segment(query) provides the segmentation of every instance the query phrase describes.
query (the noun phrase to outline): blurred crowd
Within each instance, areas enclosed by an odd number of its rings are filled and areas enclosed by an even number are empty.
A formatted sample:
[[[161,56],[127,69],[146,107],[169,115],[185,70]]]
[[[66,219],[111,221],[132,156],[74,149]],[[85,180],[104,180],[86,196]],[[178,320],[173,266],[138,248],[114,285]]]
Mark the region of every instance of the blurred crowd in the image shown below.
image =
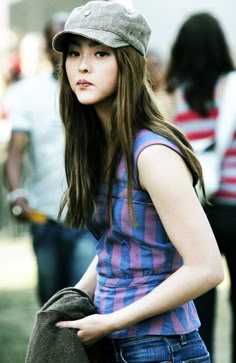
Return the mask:
[[[12,39],[12,43],[5,54],[5,65],[2,75],[2,123],[8,123],[9,129],[9,140],[4,140],[7,145],[2,167],[2,181],[5,187],[5,198],[8,203],[6,209],[10,210],[12,220],[18,223],[28,225],[32,238],[32,246],[36,257],[38,277],[38,284],[37,289],[39,302],[43,304],[55,293],[62,288],[74,285],[81,277],[94,256],[95,252],[95,239],[85,227],[78,230],[63,226],[63,218],[58,220],[61,198],[66,189],[66,179],[64,167],[64,135],[59,113],[58,100],[58,86],[57,73],[58,57],[52,48],[52,38],[59,31],[63,29],[68,13],[58,12],[51,17],[45,24],[42,34],[27,34],[18,40],[16,35]],[[23,175],[26,157],[28,161],[27,173]]]
[[[158,51],[158,47],[150,49],[147,56],[151,87],[155,90],[160,109],[164,116],[172,122],[176,122],[189,139],[196,152],[199,144],[195,142],[204,139],[209,141],[207,148],[214,149],[216,142],[216,121],[220,113],[221,102],[224,97],[224,84],[227,80],[227,75],[232,74],[234,79],[234,61],[217,21],[210,14],[199,14],[190,18],[177,35],[170,54],[170,60],[163,60]],[[48,40],[43,33],[35,33],[19,34],[10,30],[0,51],[0,142],[7,144],[12,139],[10,117],[12,104],[6,101],[7,97],[12,86],[22,81],[46,72],[53,73],[54,67],[48,54]],[[236,227],[235,229],[236,206],[236,114],[231,103],[231,114],[233,118],[231,134],[219,163],[221,170],[218,190],[209,196],[213,207],[205,206],[206,212],[220,246],[221,252],[225,255],[229,268],[232,287],[230,297],[233,310],[232,333],[232,347],[236,348],[235,335],[236,316],[235,309],[235,282],[236,274],[234,270]],[[202,323],[202,334],[210,351],[214,351],[213,340],[213,333],[215,318],[215,290],[207,294],[205,299],[197,301]],[[18,199],[26,197],[19,194],[12,195],[11,203],[13,214],[17,217],[24,205],[15,203]],[[11,175],[10,171],[7,176],[10,192],[20,189],[21,185],[11,185]],[[44,297],[40,297],[43,303],[56,290],[63,286],[58,285]],[[85,257],[87,265],[93,253],[93,245]],[[84,251],[75,252],[79,264],[84,255]],[[203,42],[202,36],[205,40],[205,43],[194,41],[196,27],[198,27],[198,39]],[[207,54],[212,45],[214,49],[207,60]],[[236,361],[235,350],[232,354],[232,363]],[[233,85],[230,95],[236,90]],[[21,102],[32,102],[28,98]],[[35,254],[40,258],[36,247]],[[188,58],[188,51],[193,56]],[[91,236],[85,237],[91,241]],[[193,37],[188,39],[187,34]],[[37,264],[40,268],[40,259]],[[65,285],[72,282],[66,281]],[[225,82],[221,82],[223,78]]]

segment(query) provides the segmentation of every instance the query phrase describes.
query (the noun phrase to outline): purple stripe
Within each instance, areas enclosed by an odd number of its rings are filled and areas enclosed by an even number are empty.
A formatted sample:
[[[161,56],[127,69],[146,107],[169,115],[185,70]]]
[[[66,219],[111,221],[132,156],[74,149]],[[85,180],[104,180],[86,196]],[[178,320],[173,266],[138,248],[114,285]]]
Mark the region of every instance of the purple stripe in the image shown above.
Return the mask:
[[[174,330],[177,333],[181,333],[185,331],[185,328],[181,321],[179,319],[175,311],[171,311],[170,314],[170,316]],[[181,309],[183,307],[182,305]],[[182,315],[181,317],[183,318]]]
[[[98,261],[100,269],[100,273],[104,275],[106,275],[106,269],[105,264],[99,262],[101,262],[105,260],[107,256],[107,252],[106,250],[104,241],[101,241],[100,239],[100,244],[103,243],[103,247],[101,251],[98,256]]]
[[[120,226],[122,231],[124,231],[128,236],[132,236],[132,227],[130,221],[130,219],[128,211],[128,201],[125,199],[122,206],[121,211]]]
[[[105,312],[105,307],[107,299],[106,298],[108,294],[108,289],[106,292],[100,289],[99,294],[100,301],[99,312],[100,314],[104,314]]]
[[[127,292],[127,290],[124,286],[124,288],[119,288],[119,289],[118,293],[114,296],[114,311],[120,310],[121,309],[125,306],[124,302],[125,296]]]
[[[152,256],[152,266],[156,273],[162,273],[163,271],[163,266],[165,258],[164,254],[159,250],[157,249],[156,232],[154,226],[151,226],[151,228],[149,228],[151,220],[152,222],[153,220],[153,216],[154,210],[150,209],[152,208],[148,208],[146,209],[145,218],[145,241],[151,246]]]
[[[142,287],[140,290],[139,288],[137,289],[135,294],[134,297],[134,302],[138,300],[144,296],[145,296],[149,293],[150,289],[149,286],[142,286]],[[138,325],[136,325],[134,326],[129,328],[128,331],[129,335],[137,335],[138,327]]]
[[[194,330],[194,324],[193,324],[191,319],[190,318],[189,310],[191,310],[191,317],[192,315],[195,319],[195,321],[197,317],[198,319],[196,311],[192,303],[191,305],[189,304],[184,304],[183,307],[188,325],[189,328],[190,326],[190,329]]]
[[[120,179],[121,178],[122,178],[126,171],[126,168],[124,158],[122,158],[118,166],[116,174],[116,177]]]
[[[174,254],[173,261],[172,270],[175,270],[179,268],[182,263],[182,259],[180,255],[179,255],[177,251],[176,250],[175,256]]]
[[[105,246],[108,242],[109,244],[109,245],[112,250],[112,252],[108,253],[108,254],[110,258],[109,262],[111,271],[113,275],[119,276],[120,274],[121,254],[121,248],[122,248],[120,243],[116,241],[114,241],[114,238],[112,233],[112,229],[109,229],[106,236],[106,240],[104,244]]]
[[[155,247],[156,241],[155,243],[156,236],[156,232],[154,227],[155,227],[152,223],[154,214],[156,214],[156,211],[151,208],[146,208],[145,213],[145,222],[144,226],[145,226],[144,236],[144,240],[151,245]],[[151,227],[150,225],[151,223]],[[149,228],[150,227],[152,228]]]
[[[140,269],[141,267],[141,251],[139,247],[136,243],[131,243],[130,246],[130,268],[135,270],[136,269]]]
[[[111,257],[111,261],[112,271],[114,275],[119,276],[120,274],[121,256],[121,250],[122,248],[120,244],[116,243],[115,242],[113,249],[112,255]]]
[[[161,334],[162,329],[163,327],[164,319],[165,315],[164,314],[160,314],[152,319],[149,332],[150,335]]]
[[[110,293],[110,289],[106,286],[99,284],[99,276],[98,278],[98,282],[96,291],[98,296],[100,300],[99,313],[103,314],[105,313],[109,313],[112,311],[107,311],[106,306],[108,294]],[[109,286],[113,287],[114,287],[114,283],[113,286],[111,285]]]
[[[141,267],[141,257],[140,248],[138,245],[131,241],[132,242],[126,242],[129,243],[129,269],[140,269]],[[127,201],[126,199],[122,207],[121,216],[121,222],[120,220],[121,226],[121,230],[125,232],[128,236],[132,236],[133,233],[128,212],[128,208]]]

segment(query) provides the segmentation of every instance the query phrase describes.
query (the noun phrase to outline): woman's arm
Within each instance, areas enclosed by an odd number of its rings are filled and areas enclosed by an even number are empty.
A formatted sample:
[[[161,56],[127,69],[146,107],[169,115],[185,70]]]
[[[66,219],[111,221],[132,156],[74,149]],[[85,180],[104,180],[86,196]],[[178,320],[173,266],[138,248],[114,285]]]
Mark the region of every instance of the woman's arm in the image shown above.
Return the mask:
[[[78,321],[62,323],[59,327],[73,327],[79,329],[78,334],[81,340],[86,344],[91,344],[102,336],[131,326],[145,319],[173,309],[182,304],[197,297],[218,284],[223,280],[223,267],[220,253],[212,231],[204,212],[194,190],[190,173],[183,159],[175,152],[165,146],[156,145],[146,148],[140,155],[138,161],[139,178],[142,186],[150,195],[170,239],[183,259],[183,265],[167,279],[147,295],[122,309],[107,315],[94,315]]]
[[[96,284],[97,276],[96,268],[97,264],[97,256],[95,256],[93,260],[82,277],[79,281],[75,286],[75,288],[77,288],[87,293],[91,298],[93,301]]]
[[[29,222],[30,218],[30,214],[32,211],[28,203],[26,194],[21,186],[22,179],[22,175],[23,159],[26,152],[27,147],[30,141],[29,139],[29,135],[27,132],[20,131],[16,132],[12,132],[11,141],[10,139],[7,158],[4,167],[4,171],[5,181],[11,193],[9,195],[13,196],[12,193],[16,192],[15,196],[10,202],[11,208],[11,212],[16,220],[19,222]],[[18,207],[19,214],[14,214],[14,207]],[[17,192],[20,192],[19,195]]]

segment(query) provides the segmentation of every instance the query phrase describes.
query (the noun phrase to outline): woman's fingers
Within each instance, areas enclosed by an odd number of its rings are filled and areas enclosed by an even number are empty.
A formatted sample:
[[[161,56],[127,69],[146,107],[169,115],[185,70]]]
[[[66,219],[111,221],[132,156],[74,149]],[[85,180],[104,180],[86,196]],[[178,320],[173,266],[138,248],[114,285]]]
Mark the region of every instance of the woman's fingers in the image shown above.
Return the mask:
[[[77,324],[78,326],[78,321],[59,321],[61,322],[57,322],[55,325],[56,327],[61,328],[73,328],[78,329]]]

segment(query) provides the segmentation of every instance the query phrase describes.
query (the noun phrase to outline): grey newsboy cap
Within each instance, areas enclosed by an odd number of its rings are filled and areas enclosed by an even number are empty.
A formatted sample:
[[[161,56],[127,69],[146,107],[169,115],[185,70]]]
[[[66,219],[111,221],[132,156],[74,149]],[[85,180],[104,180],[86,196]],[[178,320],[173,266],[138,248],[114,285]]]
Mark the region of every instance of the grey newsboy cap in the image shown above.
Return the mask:
[[[148,44],[151,33],[151,29],[145,18],[139,13],[125,7],[117,1],[91,1],[83,6],[75,8],[68,17],[63,31],[57,33],[53,39],[53,48],[58,52],[63,52],[65,49],[65,41],[68,36],[73,34],[83,36],[113,48],[117,48],[131,45],[144,56],[146,53]]]

